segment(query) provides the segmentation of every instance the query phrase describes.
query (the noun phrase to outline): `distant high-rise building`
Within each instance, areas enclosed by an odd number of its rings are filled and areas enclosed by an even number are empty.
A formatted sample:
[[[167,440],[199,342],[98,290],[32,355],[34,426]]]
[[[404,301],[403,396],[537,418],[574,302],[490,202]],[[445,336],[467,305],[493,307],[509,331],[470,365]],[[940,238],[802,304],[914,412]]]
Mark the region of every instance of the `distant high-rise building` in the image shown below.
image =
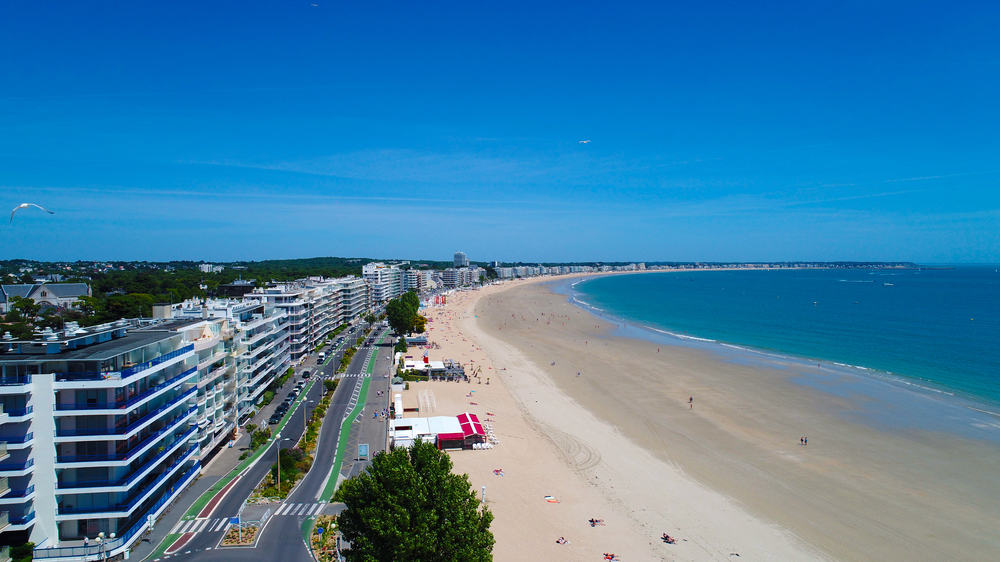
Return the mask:
[[[454,259],[453,263],[455,268],[465,267],[469,267],[469,260],[464,252],[459,251],[454,254]]]

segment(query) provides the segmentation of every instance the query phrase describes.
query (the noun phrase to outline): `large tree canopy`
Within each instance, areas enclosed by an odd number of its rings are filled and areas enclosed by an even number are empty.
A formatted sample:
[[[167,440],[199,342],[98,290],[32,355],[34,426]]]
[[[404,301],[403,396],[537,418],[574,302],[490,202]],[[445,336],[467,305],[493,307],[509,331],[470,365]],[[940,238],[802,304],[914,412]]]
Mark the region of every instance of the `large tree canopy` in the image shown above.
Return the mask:
[[[338,525],[344,537],[352,545],[346,554],[348,560],[408,560],[477,561],[491,560],[494,538],[489,528],[494,516],[485,506],[481,507],[466,475],[452,474],[450,457],[432,444],[418,441],[414,446],[376,455],[370,467],[358,476],[344,482],[336,494],[336,499],[345,503],[348,508],[339,516]]]
[[[389,301],[386,306],[386,314],[389,324],[398,335],[405,335],[415,331],[420,332],[424,331],[425,320],[417,314],[420,304],[419,298],[415,292],[410,291],[398,297]]]

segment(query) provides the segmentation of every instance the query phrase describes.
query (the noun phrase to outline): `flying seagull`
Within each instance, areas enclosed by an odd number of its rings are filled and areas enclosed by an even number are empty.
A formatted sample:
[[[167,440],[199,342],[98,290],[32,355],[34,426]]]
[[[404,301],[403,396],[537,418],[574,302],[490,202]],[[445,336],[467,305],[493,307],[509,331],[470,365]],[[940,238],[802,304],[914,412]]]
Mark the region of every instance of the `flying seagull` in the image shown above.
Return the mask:
[[[580,140],[579,139],[578,144],[586,144],[591,143],[591,141],[590,139],[586,139],[584,140]]]
[[[13,209],[10,215],[10,225],[12,223],[15,213],[19,211],[20,209],[24,209],[32,206],[37,208],[50,214],[55,214],[55,212],[45,208],[37,204],[31,203],[22,203]]]

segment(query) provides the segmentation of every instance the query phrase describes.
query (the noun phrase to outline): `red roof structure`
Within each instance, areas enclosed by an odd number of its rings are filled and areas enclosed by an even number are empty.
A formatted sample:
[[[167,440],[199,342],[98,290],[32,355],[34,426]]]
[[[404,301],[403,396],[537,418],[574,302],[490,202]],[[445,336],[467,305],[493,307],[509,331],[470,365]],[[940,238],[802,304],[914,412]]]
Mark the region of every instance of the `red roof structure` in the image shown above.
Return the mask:
[[[486,434],[480,421],[477,415],[466,412],[457,416],[458,420],[461,425],[464,435],[464,437],[479,436],[485,437]]]

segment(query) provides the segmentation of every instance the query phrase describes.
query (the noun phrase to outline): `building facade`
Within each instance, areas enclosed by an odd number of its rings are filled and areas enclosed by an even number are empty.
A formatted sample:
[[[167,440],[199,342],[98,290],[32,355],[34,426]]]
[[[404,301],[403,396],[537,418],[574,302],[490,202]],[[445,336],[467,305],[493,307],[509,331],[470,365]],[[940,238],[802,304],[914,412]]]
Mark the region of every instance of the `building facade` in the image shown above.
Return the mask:
[[[373,307],[381,305],[388,301],[401,295],[404,291],[404,270],[400,269],[398,264],[387,264],[380,262],[373,262],[364,265],[362,269],[364,281],[369,285],[369,304]]]
[[[101,533],[115,538],[103,546],[110,555],[120,552],[137,539],[151,516],[156,517],[199,473],[198,412],[199,353],[183,331],[192,323],[183,319],[147,326],[125,320],[84,329],[68,321],[65,331],[45,331],[38,340],[16,341],[6,333],[0,341],[0,398],[4,411],[0,433],[5,456],[0,465],[0,476],[11,490],[1,498],[0,509],[8,523],[0,540],[12,543],[33,541],[38,549],[57,548]]]

